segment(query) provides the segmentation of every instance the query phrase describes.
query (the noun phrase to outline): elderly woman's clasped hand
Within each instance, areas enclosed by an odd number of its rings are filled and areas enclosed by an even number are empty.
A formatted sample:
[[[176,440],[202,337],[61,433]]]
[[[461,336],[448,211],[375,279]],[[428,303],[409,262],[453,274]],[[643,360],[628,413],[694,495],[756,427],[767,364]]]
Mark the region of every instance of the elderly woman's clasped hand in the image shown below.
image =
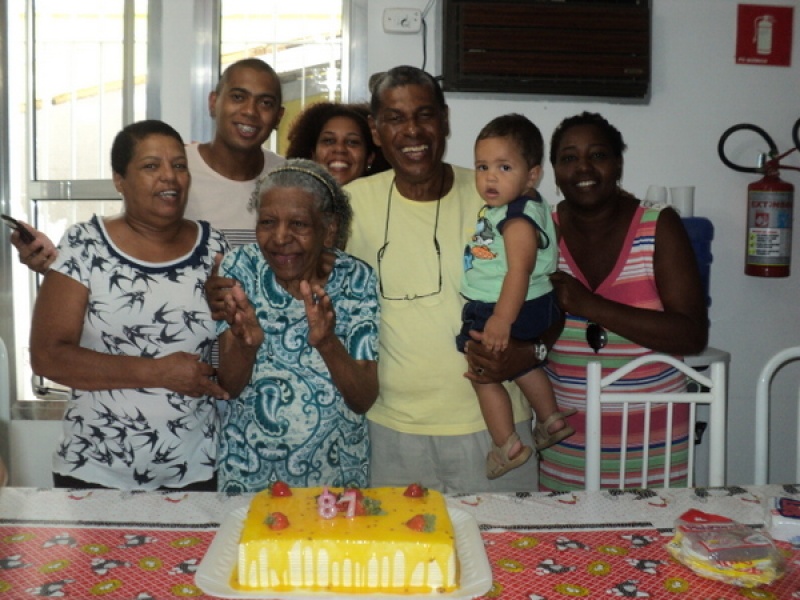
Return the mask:
[[[246,348],[258,348],[264,340],[264,332],[259,323],[254,310],[241,286],[237,283],[225,294],[223,318],[230,326],[230,331]],[[308,321],[308,344],[315,348],[335,336],[335,315],[332,302],[321,285],[315,285],[312,291],[311,285],[305,280],[300,282],[300,291]]]

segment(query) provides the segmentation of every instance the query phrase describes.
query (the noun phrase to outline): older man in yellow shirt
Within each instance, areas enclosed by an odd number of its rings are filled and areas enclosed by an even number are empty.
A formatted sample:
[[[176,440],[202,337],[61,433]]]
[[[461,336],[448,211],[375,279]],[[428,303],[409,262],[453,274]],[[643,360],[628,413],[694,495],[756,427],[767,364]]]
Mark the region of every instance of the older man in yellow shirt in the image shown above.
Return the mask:
[[[443,158],[449,129],[448,110],[437,82],[427,73],[413,67],[395,67],[375,83],[371,104],[373,136],[393,168],[389,171],[355,181],[347,186],[354,213],[353,228],[346,250],[370,264],[379,273],[381,310],[379,371],[380,395],[367,416],[370,423],[372,486],[403,485],[415,481],[444,492],[529,491],[538,489],[536,460],[491,482],[485,475],[485,461],[492,444],[473,389],[464,374],[468,367],[464,357],[456,348],[455,338],[460,328],[463,299],[458,292],[463,268],[463,250],[483,202],[476,190],[473,171],[444,163]],[[532,445],[529,407],[516,390],[512,392],[516,428],[524,444]],[[524,363],[532,354],[521,352]]]

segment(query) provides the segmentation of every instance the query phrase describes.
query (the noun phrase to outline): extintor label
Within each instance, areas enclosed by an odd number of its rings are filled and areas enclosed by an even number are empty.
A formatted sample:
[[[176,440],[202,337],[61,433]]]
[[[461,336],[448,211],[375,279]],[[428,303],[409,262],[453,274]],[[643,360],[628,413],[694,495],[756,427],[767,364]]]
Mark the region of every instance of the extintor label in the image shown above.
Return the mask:
[[[789,191],[751,191],[748,195],[747,263],[753,265],[765,265],[776,266],[789,265],[791,256],[793,194]]]

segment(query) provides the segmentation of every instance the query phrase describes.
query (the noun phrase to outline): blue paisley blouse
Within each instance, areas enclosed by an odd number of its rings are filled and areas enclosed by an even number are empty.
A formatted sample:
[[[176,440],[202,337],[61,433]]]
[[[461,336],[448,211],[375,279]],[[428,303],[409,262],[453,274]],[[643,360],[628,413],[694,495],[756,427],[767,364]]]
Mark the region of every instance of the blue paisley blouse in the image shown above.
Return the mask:
[[[254,308],[265,334],[265,339],[258,351],[251,379],[238,398],[233,398],[223,417],[218,467],[219,489],[228,492],[256,492],[277,480],[282,480],[295,487],[332,486],[368,487],[369,483],[369,442],[366,417],[352,412],[335,386],[320,354],[308,344],[308,325],[303,302],[292,297],[276,280],[258,245],[250,244],[238,248],[226,257],[222,265],[223,274],[240,282]],[[370,266],[336,249],[336,259],[325,290],[333,302],[336,318],[335,332],[355,360],[377,360],[379,311],[376,276]],[[225,320],[217,323],[219,335],[229,328]]]

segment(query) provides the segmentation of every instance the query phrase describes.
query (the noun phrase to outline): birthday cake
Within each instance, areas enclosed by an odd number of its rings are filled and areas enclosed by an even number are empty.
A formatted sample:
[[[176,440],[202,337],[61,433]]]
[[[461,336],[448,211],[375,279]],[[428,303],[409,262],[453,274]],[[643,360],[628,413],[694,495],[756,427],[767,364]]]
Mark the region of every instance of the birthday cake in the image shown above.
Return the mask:
[[[447,592],[458,588],[459,566],[456,554],[454,529],[442,494],[413,484],[407,488],[339,489],[315,488],[291,488],[279,482],[252,498],[238,543],[238,567],[234,573],[232,586],[239,590],[301,591],[345,593],[383,593],[406,594]]]

